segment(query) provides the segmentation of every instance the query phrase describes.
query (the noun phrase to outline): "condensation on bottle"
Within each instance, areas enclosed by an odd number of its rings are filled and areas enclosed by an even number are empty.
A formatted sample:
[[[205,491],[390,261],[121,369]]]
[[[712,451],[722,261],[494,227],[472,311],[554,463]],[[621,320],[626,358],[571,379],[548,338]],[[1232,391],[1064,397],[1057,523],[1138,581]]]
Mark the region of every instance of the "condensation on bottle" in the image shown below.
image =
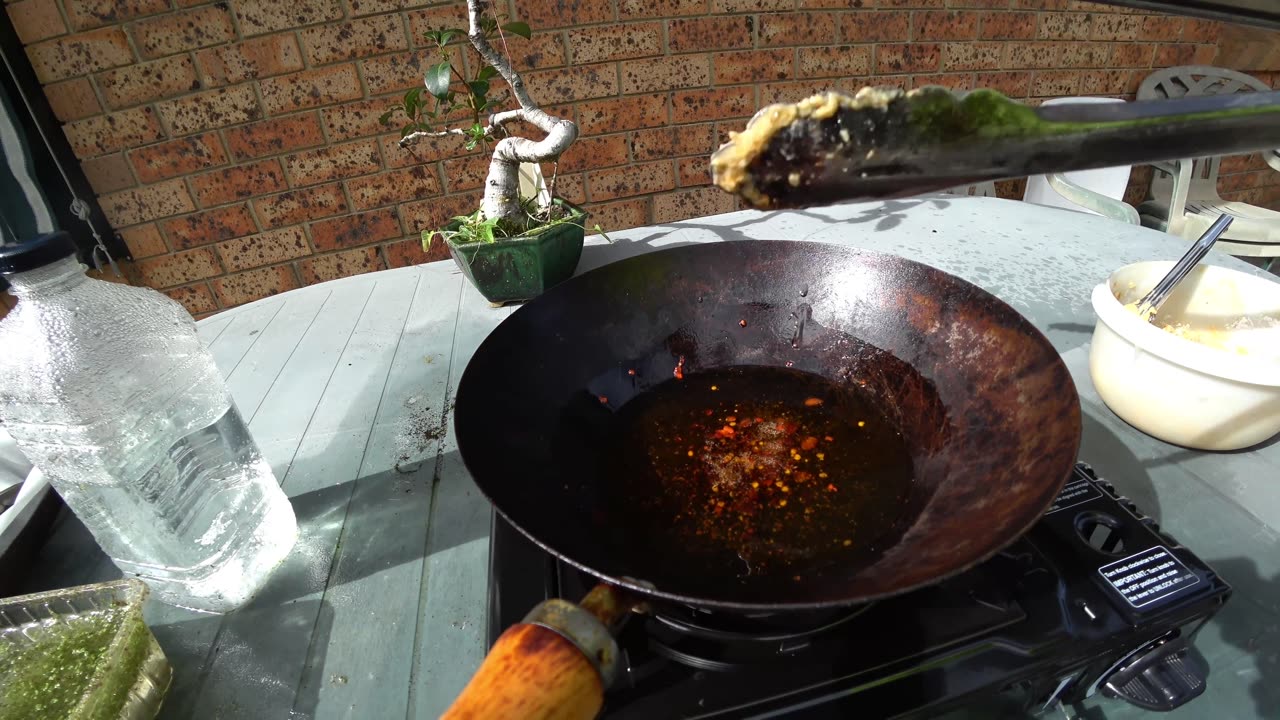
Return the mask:
[[[160,292],[87,278],[66,233],[55,233],[23,245],[0,247],[0,267],[19,303],[0,324],[0,420],[30,460],[43,470],[65,501],[123,573],[146,580],[157,599],[179,606],[214,612],[230,611],[250,601],[289,553],[298,536],[294,512],[230,396],[224,380],[183,307]]]

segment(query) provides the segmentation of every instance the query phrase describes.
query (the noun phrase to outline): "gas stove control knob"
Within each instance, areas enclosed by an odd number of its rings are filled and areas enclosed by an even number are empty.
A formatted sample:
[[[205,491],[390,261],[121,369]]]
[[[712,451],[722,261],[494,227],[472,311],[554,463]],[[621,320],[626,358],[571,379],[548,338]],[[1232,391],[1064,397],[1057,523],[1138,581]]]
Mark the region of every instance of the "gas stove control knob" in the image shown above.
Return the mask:
[[[1188,650],[1185,640],[1179,636],[1167,637],[1130,657],[1104,680],[1104,693],[1109,696],[1123,699],[1136,706],[1153,711],[1170,711],[1201,695],[1206,687],[1207,670]]]

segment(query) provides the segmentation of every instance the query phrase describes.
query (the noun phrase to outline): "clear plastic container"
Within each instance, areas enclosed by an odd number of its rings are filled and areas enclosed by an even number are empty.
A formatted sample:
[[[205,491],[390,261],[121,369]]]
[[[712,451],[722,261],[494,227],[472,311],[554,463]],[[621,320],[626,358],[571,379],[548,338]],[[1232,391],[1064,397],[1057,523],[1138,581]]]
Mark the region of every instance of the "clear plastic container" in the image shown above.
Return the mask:
[[[155,718],[171,679],[171,667],[142,617],[142,604],[148,588],[136,579],[110,582],[0,600],[0,720],[33,720],[41,718],[76,720],[120,719],[141,720]]]
[[[231,399],[222,376],[197,335],[193,320],[178,303],[153,290],[94,280],[85,275],[65,234],[55,234],[22,246],[0,248],[0,267],[20,301],[0,324],[0,420],[26,455],[41,469],[106,552],[125,573],[145,579],[158,599],[180,606],[216,612],[231,610],[249,601],[291,550],[297,535],[295,515]]]

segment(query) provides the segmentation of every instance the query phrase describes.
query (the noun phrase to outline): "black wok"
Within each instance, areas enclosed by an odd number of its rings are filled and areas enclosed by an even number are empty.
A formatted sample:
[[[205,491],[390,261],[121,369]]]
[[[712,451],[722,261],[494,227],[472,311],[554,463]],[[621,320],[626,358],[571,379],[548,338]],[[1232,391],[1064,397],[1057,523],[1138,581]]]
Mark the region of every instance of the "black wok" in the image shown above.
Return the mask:
[[[607,581],[650,599],[753,612],[810,609],[864,602],[934,583],[983,561],[1023,534],[1048,508],[1076,460],[1081,428],[1079,401],[1069,374],[1053,347],[1026,319],[996,297],[947,273],[899,257],[810,242],[748,241],[685,246],[636,256],[575,277],[520,308],[488,336],[469,362],[458,388],[455,415],[458,448],[477,485],[506,519],[547,550]],[[643,498],[620,498],[609,456],[618,446],[613,419],[650,388],[673,379],[678,364],[687,383],[712,369],[730,366],[785,366],[857,388],[902,435],[912,466],[909,491],[899,504],[895,523],[848,562],[770,578],[752,577],[721,548],[707,550],[692,538],[681,548],[657,538],[628,516]]]

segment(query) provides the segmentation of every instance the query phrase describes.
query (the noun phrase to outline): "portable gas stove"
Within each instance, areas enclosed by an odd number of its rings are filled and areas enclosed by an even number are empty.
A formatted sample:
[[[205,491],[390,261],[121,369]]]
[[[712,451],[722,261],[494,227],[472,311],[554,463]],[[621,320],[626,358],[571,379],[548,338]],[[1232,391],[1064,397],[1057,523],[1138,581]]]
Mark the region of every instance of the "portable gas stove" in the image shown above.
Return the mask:
[[[1152,710],[1170,710],[1203,693],[1208,672],[1190,645],[1197,631],[1227,600],[1231,588],[1205,564],[1081,463],[1053,506],[1028,534],[992,559],[951,580],[884,601],[834,612],[745,617],[682,607],[655,608],[654,614],[632,618],[617,637],[624,669],[606,695],[604,718],[804,716],[882,718],[923,717],[996,699],[1032,712],[1072,703],[1100,693]],[[551,557],[495,514],[491,542],[488,643],[540,602],[553,596],[578,601],[595,583],[595,578]]]

